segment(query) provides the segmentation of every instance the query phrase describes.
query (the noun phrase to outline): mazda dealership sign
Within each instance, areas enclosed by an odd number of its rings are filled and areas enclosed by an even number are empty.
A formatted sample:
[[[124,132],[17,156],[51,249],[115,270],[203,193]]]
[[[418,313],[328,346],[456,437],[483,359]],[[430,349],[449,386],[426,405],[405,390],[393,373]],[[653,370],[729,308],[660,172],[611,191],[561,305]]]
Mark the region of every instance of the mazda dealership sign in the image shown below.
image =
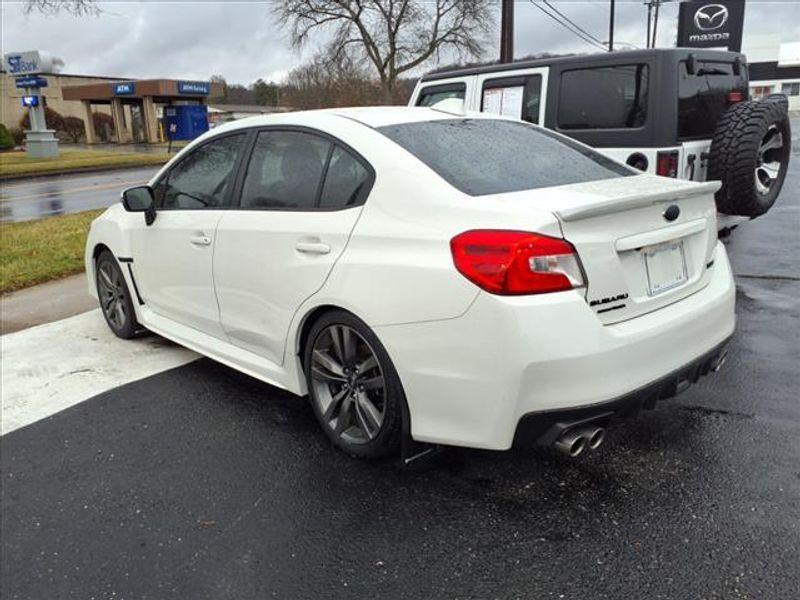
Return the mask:
[[[694,0],[688,0],[680,4],[678,35],[678,45],[682,47],[717,48],[737,51],[741,50],[742,35],[744,12],[744,0],[720,0],[716,2],[709,2]]]

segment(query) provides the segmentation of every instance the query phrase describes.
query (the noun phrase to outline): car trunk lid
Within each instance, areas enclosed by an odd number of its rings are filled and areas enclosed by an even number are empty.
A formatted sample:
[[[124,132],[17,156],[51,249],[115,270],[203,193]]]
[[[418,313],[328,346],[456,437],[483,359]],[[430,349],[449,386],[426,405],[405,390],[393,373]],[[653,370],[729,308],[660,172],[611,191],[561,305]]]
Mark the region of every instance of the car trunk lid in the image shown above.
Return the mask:
[[[707,284],[716,241],[716,213],[713,195],[720,185],[716,182],[698,184],[649,175],[640,175],[577,184],[550,189],[537,206],[551,211],[558,218],[564,237],[577,249],[587,280],[586,300],[604,324],[620,322],[658,309],[698,291]]]

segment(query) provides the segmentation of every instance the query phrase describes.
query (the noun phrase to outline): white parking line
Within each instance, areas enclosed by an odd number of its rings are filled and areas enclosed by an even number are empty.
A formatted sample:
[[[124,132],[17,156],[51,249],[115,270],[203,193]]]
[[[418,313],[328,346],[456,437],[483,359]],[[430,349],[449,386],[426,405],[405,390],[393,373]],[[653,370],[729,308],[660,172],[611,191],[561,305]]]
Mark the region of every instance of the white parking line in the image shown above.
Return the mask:
[[[197,354],[154,335],[135,340],[121,340],[111,333],[98,309],[69,318],[0,337],[2,372],[2,409],[0,420],[0,434],[5,434],[44,418],[113,388],[187,363],[198,358]]]

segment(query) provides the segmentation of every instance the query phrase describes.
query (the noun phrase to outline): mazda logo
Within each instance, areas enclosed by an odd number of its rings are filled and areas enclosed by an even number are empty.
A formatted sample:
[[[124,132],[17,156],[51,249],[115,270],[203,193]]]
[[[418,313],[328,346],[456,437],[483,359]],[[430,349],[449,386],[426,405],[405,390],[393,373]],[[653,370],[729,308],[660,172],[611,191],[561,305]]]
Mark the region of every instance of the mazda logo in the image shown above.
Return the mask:
[[[727,7],[719,4],[711,4],[700,7],[695,13],[694,20],[696,28],[702,31],[710,31],[718,29],[725,25],[729,17],[729,13]]]

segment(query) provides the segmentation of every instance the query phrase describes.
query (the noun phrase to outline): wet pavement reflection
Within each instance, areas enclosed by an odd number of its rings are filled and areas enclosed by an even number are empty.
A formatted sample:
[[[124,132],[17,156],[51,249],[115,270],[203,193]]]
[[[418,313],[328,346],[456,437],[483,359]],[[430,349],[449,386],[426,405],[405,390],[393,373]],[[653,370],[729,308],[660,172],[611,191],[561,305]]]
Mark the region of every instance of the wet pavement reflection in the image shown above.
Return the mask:
[[[12,180],[0,183],[0,219],[4,222],[23,221],[107,207],[119,202],[120,191],[128,187],[145,183],[157,172],[158,167],[144,167],[146,168],[126,169],[93,173]]]

